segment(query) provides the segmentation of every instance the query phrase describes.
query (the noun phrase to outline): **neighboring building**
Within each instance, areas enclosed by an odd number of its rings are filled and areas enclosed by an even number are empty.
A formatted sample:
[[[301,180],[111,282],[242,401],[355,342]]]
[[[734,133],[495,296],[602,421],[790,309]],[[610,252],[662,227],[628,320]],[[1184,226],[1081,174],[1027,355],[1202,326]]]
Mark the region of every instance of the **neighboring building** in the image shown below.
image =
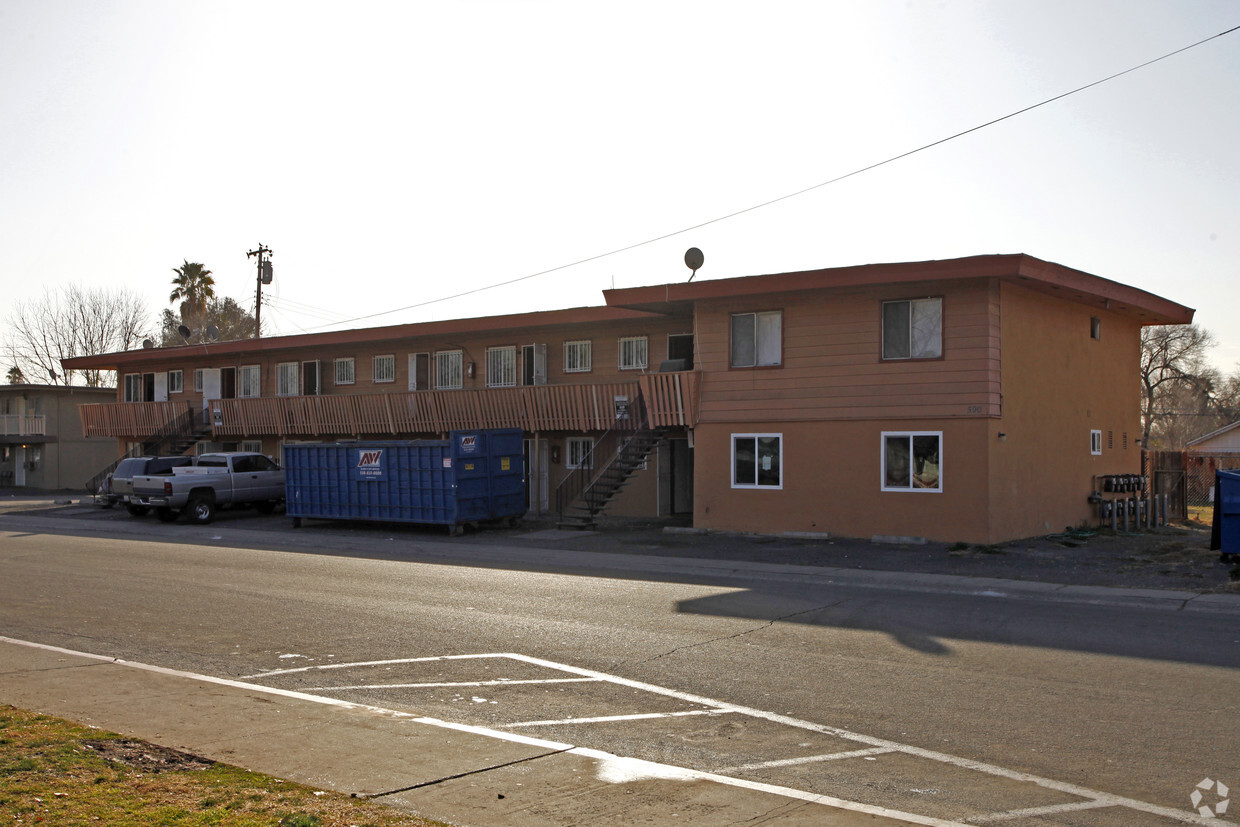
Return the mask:
[[[116,389],[53,385],[0,385],[0,487],[25,487],[45,489],[80,489],[102,468],[116,458],[116,444],[84,439],[78,405],[116,399]]]
[[[65,360],[65,368],[113,368],[122,378],[118,402],[83,407],[87,433],[139,444],[178,419],[208,446],[258,448],[272,454],[289,441],[436,436],[461,427],[522,427],[527,433],[531,509],[547,509],[557,485],[574,494],[636,433],[616,478],[629,480],[608,513],[652,516],[691,511],[696,527],[759,532],[826,532],[847,536],[887,535],[986,543],[1056,531],[1095,518],[1088,500],[1098,474],[1140,473],[1138,372],[1141,325],[1190,323],[1193,310],[1134,288],[1020,254],[854,267],[604,291],[607,306],[129,352]],[[654,452],[632,451],[638,443],[658,445]]]

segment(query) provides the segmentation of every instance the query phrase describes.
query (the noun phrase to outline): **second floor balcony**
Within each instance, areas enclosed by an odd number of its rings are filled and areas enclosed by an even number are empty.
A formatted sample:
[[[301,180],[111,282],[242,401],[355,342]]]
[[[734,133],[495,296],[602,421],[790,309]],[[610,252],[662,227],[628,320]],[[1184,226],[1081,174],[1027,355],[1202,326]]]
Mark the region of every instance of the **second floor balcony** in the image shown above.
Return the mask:
[[[645,427],[692,427],[696,420],[697,373],[644,374],[635,381],[597,384],[546,385],[499,388],[369,394],[286,396],[211,400],[201,414],[216,439],[272,436],[292,438],[342,436],[381,438],[445,434],[450,431],[483,428],[519,428],[527,432],[568,431],[582,432]],[[81,405],[85,435],[142,438],[158,433],[187,410],[187,402],[143,402]]]
[[[7,436],[41,436],[46,435],[46,417],[41,415],[0,414],[0,435]]]

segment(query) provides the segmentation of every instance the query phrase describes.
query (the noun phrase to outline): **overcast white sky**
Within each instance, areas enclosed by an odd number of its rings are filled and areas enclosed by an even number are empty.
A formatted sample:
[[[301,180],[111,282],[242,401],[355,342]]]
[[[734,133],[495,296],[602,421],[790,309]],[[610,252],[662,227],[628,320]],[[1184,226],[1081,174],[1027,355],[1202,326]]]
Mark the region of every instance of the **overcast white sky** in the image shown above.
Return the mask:
[[[702,279],[858,264],[1022,252],[1128,283],[1198,309],[1197,321],[1220,339],[1214,362],[1229,373],[1240,363],[1240,31],[1147,68],[846,181],[644,246],[459,299],[375,315],[544,271],[682,230],[840,176],[1028,106],[1240,25],[1236,0],[870,0],[799,2],[263,2],[226,3],[0,0],[0,280],[5,308],[68,282],[132,287],[148,298],[153,317],[167,305],[172,269],[188,258],[213,270],[219,292],[253,304],[255,271],[245,253],[262,242],[274,250],[275,279],[262,313],[269,334],[388,324],[603,303],[600,290],[688,279],[682,253],[692,245],[705,251]]]

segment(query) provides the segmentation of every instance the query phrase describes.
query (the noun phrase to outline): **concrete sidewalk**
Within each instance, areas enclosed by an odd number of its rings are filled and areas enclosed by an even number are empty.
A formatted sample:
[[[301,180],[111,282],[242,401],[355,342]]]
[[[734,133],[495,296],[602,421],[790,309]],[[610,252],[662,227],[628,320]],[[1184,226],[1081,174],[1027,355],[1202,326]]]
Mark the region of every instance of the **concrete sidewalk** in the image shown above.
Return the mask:
[[[368,797],[449,823],[479,825],[720,824],[752,821],[784,825],[943,825],[952,823],[741,780],[613,756],[593,750],[281,690],[0,638],[0,703],[57,716],[306,785]]]

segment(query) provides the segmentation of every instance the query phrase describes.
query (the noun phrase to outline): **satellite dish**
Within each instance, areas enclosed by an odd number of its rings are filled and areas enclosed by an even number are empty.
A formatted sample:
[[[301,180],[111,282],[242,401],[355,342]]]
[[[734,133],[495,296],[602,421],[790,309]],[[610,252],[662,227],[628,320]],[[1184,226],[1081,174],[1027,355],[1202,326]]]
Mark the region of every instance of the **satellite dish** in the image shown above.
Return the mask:
[[[187,341],[192,334],[192,332],[186,325],[182,324],[183,325],[178,326],[178,332],[183,339]]]
[[[212,324],[207,327],[205,333],[208,339],[215,342],[218,338],[220,332],[218,326]]]
[[[684,257],[685,263],[693,272],[690,278],[690,282],[696,274],[697,270],[702,267],[704,260],[704,254],[699,248],[693,247],[687,250]]]
[[[145,349],[151,349],[154,347],[154,343],[152,339],[147,338],[142,341],[142,347]]]

